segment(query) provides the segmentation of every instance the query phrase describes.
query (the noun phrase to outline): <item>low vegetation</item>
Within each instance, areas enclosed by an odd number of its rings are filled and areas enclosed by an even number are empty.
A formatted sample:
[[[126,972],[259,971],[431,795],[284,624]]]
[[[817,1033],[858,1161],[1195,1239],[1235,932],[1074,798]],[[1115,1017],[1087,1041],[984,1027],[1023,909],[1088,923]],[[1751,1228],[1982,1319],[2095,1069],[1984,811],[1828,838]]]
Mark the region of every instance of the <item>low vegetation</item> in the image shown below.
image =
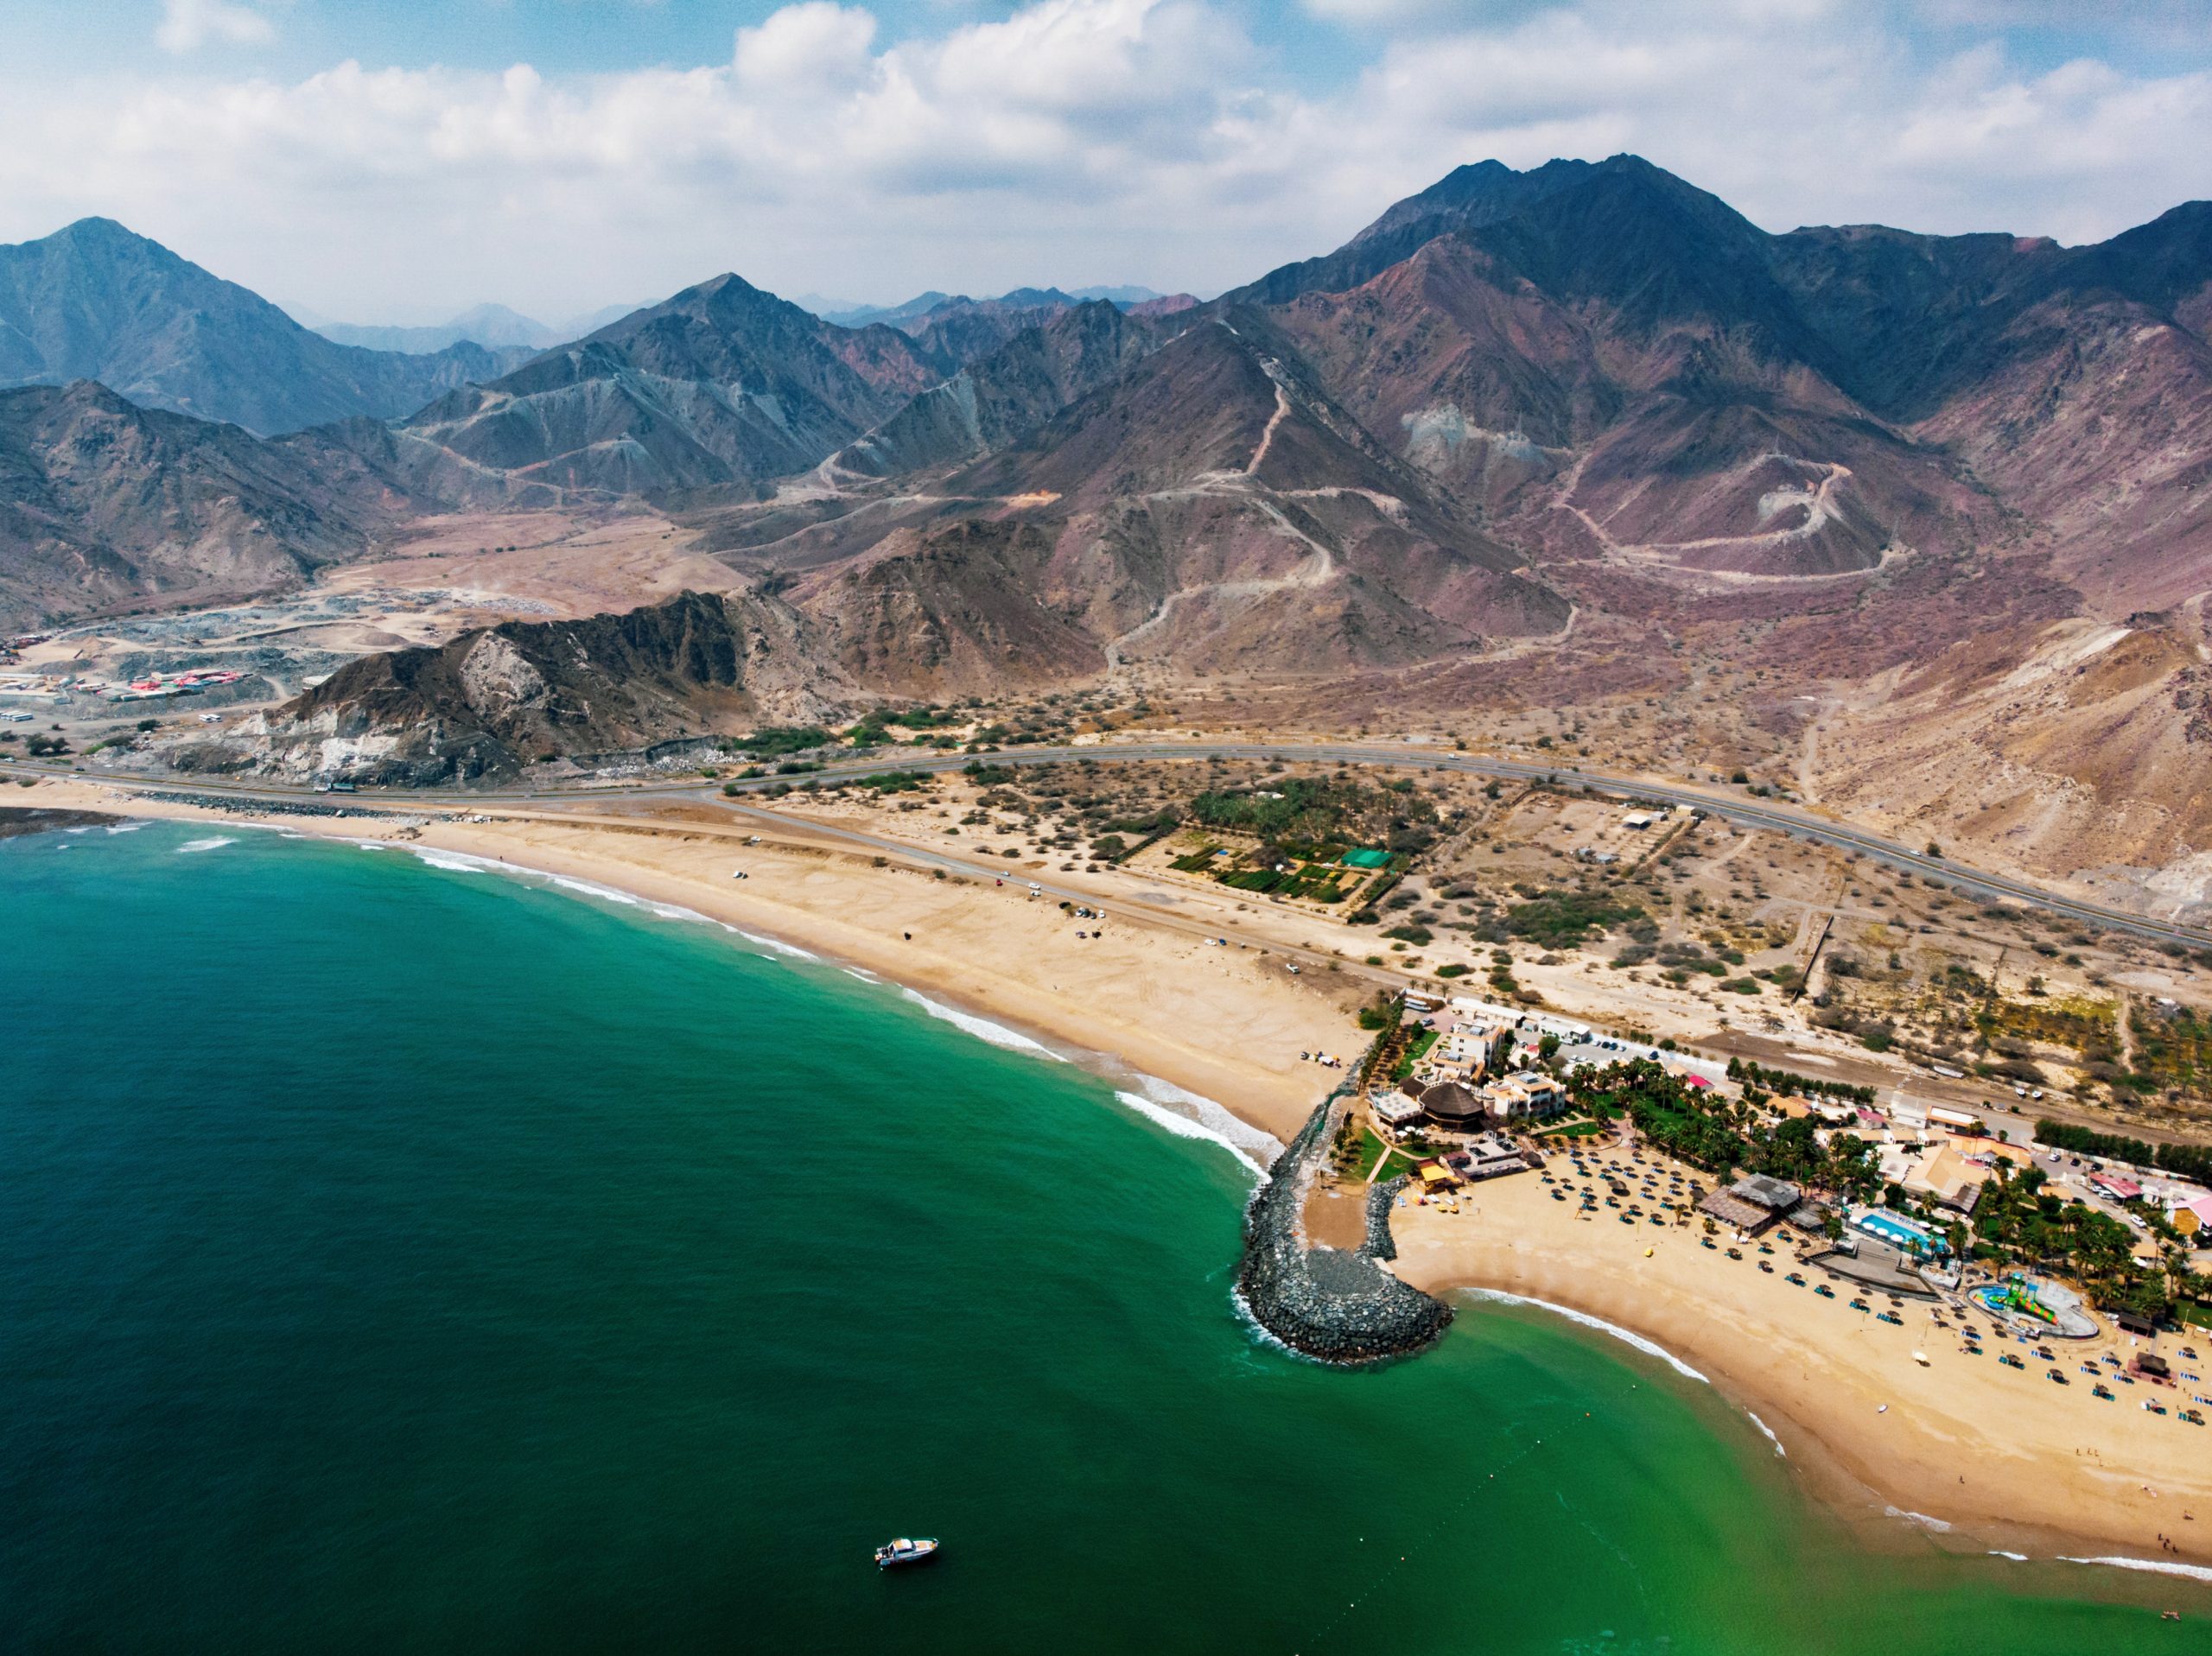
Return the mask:
[[[2212,1182],[2212,1146],[2181,1144],[2152,1145],[2135,1138],[2108,1133],[2046,1119],[2038,1121],[2034,1133],[2037,1142],[2075,1153],[2167,1171],[2203,1182]]]

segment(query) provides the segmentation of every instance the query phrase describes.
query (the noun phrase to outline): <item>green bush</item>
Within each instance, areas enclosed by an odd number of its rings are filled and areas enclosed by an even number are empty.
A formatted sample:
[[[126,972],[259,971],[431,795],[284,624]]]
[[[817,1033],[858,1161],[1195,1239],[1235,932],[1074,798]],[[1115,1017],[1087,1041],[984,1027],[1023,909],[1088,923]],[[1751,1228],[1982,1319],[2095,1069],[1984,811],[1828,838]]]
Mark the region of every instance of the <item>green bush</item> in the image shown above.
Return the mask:
[[[757,757],[769,758],[828,745],[835,739],[831,732],[819,726],[785,727],[763,727],[740,739],[736,746],[742,751]]]
[[[1604,894],[1575,891],[1556,891],[1541,893],[1507,910],[1503,923],[1511,935],[1528,938],[1552,949],[1577,948],[1592,933],[1622,928],[1643,917],[1643,910],[1637,905],[1621,903]]]

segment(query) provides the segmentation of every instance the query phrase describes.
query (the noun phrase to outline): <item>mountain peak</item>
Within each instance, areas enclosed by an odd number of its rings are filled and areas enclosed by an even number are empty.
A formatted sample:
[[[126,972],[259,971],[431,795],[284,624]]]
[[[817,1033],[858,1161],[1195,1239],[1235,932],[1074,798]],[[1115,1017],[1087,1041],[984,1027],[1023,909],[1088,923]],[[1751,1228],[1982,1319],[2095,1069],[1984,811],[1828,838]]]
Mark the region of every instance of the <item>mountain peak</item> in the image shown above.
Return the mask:
[[[133,231],[116,219],[101,215],[91,215],[71,222],[46,239],[52,241],[141,247],[155,249],[173,257],[176,256],[162,244]]]
[[[365,412],[384,418],[409,412],[467,377],[495,371],[480,350],[437,358],[412,358],[343,346],[310,331],[257,294],[213,273],[111,219],[92,216],[38,240],[0,247],[0,386],[95,379],[142,405],[233,423],[263,434],[292,430]]]

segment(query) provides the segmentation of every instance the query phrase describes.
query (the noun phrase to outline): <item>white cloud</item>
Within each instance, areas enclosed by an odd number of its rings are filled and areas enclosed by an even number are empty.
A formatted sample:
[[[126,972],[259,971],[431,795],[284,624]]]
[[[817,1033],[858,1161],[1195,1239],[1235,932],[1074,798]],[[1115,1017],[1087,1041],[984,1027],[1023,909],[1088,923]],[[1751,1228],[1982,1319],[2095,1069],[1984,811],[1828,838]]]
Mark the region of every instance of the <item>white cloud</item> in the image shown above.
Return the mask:
[[[253,44],[270,41],[276,33],[270,19],[247,5],[230,3],[228,0],[163,0],[163,18],[156,33],[156,43],[170,54],[189,54],[213,41],[234,44]]]
[[[888,43],[864,6],[809,0],[737,32],[723,62],[586,76],[338,66],[302,79],[184,78],[23,89],[0,105],[0,240],[41,234],[83,213],[109,213],[253,287],[368,321],[493,298],[557,313],[676,288],[729,268],[773,288],[891,299],[925,287],[991,291],[1024,281],[1140,281],[1211,291],[1337,243],[1397,197],[1486,155],[1517,165],[1636,149],[1770,225],[1878,219],[1926,230],[2005,229],[2094,238],[2212,191],[2212,76],[2196,67],[2150,75],[2091,59],[2027,73],[1995,45],[1937,56],[1855,0],[1722,0],[1658,10],[1625,0],[1427,8],[1418,0],[1307,0],[1377,22],[1365,68],[1332,91],[1282,79],[1238,21],[1249,10],[1209,0],[1039,0],[991,22],[948,14],[935,32]],[[172,3],[209,41],[233,8]]]
[[[826,0],[808,0],[777,10],[760,26],[739,29],[734,56],[734,80],[741,92],[771,98],[855,90],[875,68],[868,51],[878,25],[872,13]]]

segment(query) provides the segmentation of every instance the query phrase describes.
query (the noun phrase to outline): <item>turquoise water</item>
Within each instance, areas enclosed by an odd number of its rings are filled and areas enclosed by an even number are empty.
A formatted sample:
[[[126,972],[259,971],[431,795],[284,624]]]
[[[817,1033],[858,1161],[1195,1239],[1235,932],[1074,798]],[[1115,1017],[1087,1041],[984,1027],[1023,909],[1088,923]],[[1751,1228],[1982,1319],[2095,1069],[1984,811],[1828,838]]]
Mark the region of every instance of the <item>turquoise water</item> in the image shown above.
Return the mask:
[[[0,1647],[44,1651],[549,1651],[1960,1652],[2202,1651],[2204,1622],[2161,1623],[2149,1604],[2208,1608],[2197,1589],[2074,1567],[1863,1551],[1796,1494],[1764,1440],[1701,1386],[1537,1311],[1476,1309],[1431,1355],[1372,1373],[1322,1371],[1264,1347],[1234,1315],[1228,1293],[1248,1173],[1217,1146],[1166,1133],[1077,1067],[989,1046],[833,967],[778,959],[728,933],[505,878],[265,834],[162,827],[0,841]],[[868,1549],[911,1532],[947,1539],[941,1565],[880,1577]]]

